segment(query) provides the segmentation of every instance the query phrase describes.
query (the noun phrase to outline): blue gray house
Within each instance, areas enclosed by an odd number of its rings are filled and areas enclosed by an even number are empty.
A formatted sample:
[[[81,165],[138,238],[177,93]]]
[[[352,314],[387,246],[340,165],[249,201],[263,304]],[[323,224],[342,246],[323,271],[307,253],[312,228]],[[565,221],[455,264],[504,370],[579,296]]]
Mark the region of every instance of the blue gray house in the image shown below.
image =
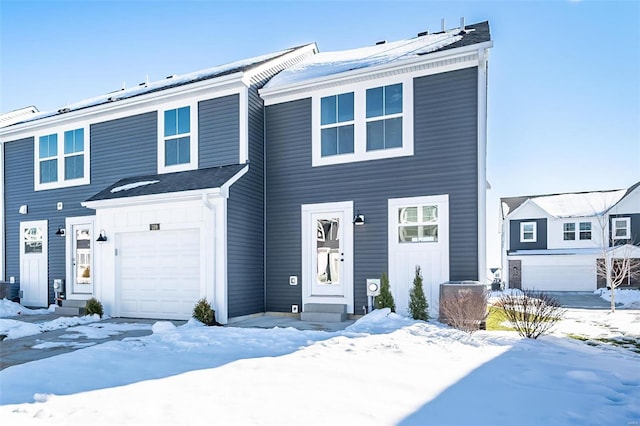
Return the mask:
[[[450,280],[475,280],[484,275],[487,54],[492,45],[487,22],[348,51],[321,53],[311,44],[198,72],[125,89],[46,113],[37,113],[20,122],[0,128],[2,214],[0,279],[9,281],[12,295],[28,306],[47,306],[61,293],[66,300],[101,299],[109,316],[178,319],[188,318],[197,299],[208,298],[222,323],[266,312],[331,312],[360,315],[368,303],[366,282],[388,272],[399,312],[405,311],[415,266],[421,266],[430,305],[437,308],[437,284]]]

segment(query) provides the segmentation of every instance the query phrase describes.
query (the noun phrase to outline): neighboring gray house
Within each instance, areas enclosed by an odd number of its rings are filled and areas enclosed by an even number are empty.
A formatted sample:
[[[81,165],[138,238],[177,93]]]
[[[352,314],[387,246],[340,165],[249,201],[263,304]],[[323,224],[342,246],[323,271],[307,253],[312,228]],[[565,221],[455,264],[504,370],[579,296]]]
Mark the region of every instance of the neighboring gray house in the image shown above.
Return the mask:
[[[5,194],[2,207],[5,214],[2,267],[13,294],[30,306],[45,306],[54,301],[54,279],[64,279],[66,299],[100,298],[110,316],[187,319],[196,301],[205,296],[215,308],[218,320],[223,323],[267,311],[289,312],[322,307],[360,315],[367,304],[365,281],[388,271],[399,312],[405,312],[415,266],[421,265],[430,306],[437,308],[437,284],[450,280],[477,280],[485,269],[485,237],[487,53],[492,44],[487,22],[433,34],[423,33],[412,39],[341,52],[320,53],[313,44],[112,93],[0,129]]]
[[[640,181],[629,188],[617,190],[511,197],[501,198],[502,222],[502,263],[507,287],[553,291],[592,291],[606,286],[606,280],[597,271],[597,262],[615,262],[616,258],[640,258]],[[639,287],[640,283],[631,273],[620,287]]]

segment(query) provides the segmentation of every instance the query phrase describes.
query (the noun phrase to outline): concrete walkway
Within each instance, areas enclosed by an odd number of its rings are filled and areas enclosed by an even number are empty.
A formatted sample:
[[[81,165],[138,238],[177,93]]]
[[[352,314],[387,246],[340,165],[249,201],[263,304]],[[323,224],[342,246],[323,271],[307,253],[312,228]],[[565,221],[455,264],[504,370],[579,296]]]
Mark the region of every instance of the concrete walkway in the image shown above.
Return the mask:
[[[151,328],[134,330],[119,330],[118,333],[101,339],[89,338],[82,334],[76,339],[60,338],[64,335],[69,335],[68,327],[20,338],[0,341],[0,370],[17,365],[75,351],[84,347],[109,341],[118,341],[128,338],[134,338],[152,334]],[[302,330],[339,331],[356,321],[351,320],[340,323],[325,323],[307,322],[288,316],[265,315],[229,324],[225,327],[262,328],[267,329],[277,327],[284,328],[291,327]],[[52,321],[62,316],[53,313],[38,315],[24,315],[4,318],[37,324]],[[111,323],[122,324],[147,324],[151,325],[160,320],[146,319],[110,318],[93,324],[107,324]],[[176,325],[182,325],[187,321],[171,321]],[[33,346],[44,344],[44,348],[38,349]],[[50,347],[45,343],[51,343]]]

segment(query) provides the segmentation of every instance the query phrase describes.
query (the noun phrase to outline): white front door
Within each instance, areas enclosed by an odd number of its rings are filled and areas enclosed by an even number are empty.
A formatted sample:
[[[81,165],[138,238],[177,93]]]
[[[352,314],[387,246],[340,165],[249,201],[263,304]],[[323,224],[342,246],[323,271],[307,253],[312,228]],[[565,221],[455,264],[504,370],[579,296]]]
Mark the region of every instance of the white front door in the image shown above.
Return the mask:
[[[423,289],[429,305],[429,315],[434,316],[438,314],[439,294],[439,284],[449,280],[449,222],[448,195],[388,199],[389,282],[398,314],[408,315],[409,295],[415,275],[416,266],[420,267],[423,280]]]
[[[93,262],[94,232],[93,217],[84,217],[82,218],[68,218],[66,224],[68,243],[67,261],[68,265],[67,280],[67,298],[72,299],[85,299],[90,297],[94,292],[93,271],[94,271]]]
[[[352,222],[353,212],[353,202],[349,202],[302,205],[302,286],[303,304],[314,303],[346,304],[348,313],[353,313],[353,226]]]
[[[41,221],[20,222],[20,279],[21,303],[26,306],[35,307],[46,307],[48,304],[48,267],[47,263],[48,239],[48,224],[46,220]]]

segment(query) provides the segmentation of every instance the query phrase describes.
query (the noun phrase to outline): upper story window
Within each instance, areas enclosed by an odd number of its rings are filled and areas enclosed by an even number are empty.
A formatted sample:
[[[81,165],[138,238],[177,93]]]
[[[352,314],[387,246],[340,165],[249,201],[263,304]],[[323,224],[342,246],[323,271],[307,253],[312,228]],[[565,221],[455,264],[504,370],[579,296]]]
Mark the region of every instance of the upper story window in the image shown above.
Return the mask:
[[[158,130],[159,135],[158,156],[158,169],[159,173],[179,171],[196,169],[198,163],[197,116],[197,104],[183,105],[159,111]]]
[[[575,223],[564,223],[563,226],[563,240],[567,241],[570,240],[575,240]]]
[[[372,85],[370,81],[348,86],[348,91],[331,88],[320,91],[312,97],[313,121],[312,142],[312,166],[319,166],[413,155],[413,80],[409,78],[399,79],[385,79],[382,84]]]
[[[592,238],[592,223],[590,222],[580,222],[579,225],[579,236],[580,240],[591,240]]]
[[[34,186],[35,190],[41,190],[80,185],[89,183],[89,142],[86,136],[88,132],[82,127],[69,130],[63,130],[36,136],[35,141],[35,154],[36,158],[34,172],[35,179]]]
[[[612,230],[613,228],[612,235],[614,240],[619,239],[630,239],[631,231],[631,222],[629,217],[622,218],[612,218]]]
[[[366,141],[367,151],[402,147],[402,83],[369,89],[366,90]]]
[[[537,222],[520,222],[520,242],[536,242],[537,240],[536,236]]]
[[[438,242],[438,209],[437,205],[422,205],[420,206],[414,206],[398,208],[397,212],[398,224],[398,243],[407,243]]]
[[[321,98],[321,154],[323,157],[354,152],[354,92],[325,97]]]

